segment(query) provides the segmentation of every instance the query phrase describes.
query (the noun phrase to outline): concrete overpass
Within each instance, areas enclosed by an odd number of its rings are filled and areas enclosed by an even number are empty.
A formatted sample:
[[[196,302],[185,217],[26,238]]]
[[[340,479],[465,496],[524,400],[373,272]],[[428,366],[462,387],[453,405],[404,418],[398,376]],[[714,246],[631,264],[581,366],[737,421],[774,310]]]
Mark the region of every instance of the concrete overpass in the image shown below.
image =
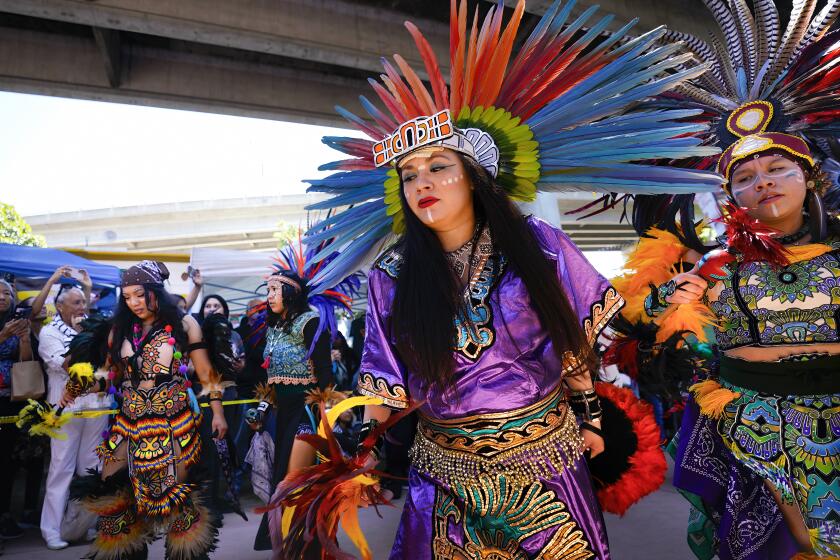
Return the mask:
[[[304,206],[323,199],[322,195],[308,194],[270,197],[256,197],[161,204],[26,216],[27,221],[36,233],[45,236],[48,246],[71,250],[111,253],[111,258],[133,259],[132,254],[163,253],[169,258],[173,254],[188,255],[192,248],[217,248],[247,251],[264,251],[278,248],[274,234],[281,224],[304,225],[308,222]],[[617,225],[616,214],[599,215],[584,225],[562,217],[564,212],[580,206],[591,199],[590,195],[570,193],[561,197],[543,194],[536,204],[526,205],[523,209],[555,223],[563,222],[562,227],[583,250],[621,248],[635,241],[637,237],[631,227],[625,224]]]
[[[400,52],[420,71],[416,48],[401,23],[410,17],[426,34],[444,67],[448,62],[448,0],[0,0],[0,90],[231,114],[315,124],[346,126],[332,111],[335,103],[357,109],[359,93],[371,94],[366,79],[381,73],[380,56]],[[601,0],[602,11],[617,14],[617,25],[639,16],[639,33],[661,24],[703,36],[714,26],[700,0]],[[530,1],[523,27],[530,31],[550,1]],[[576,9],[581,11],[594,1],[580,0]],[[490,4],[481,1],[481,10]]]
[[[0,0],[0,90],[292,121],[308,124],[347,126],[334,114],[335,103],[358,110],[358,94],[372,95],[366,79],[381,72],[380,56],[399,52],[423,75],[414,44],[401,22],[410,18],[422,29],[445,69],[448,62],[448,0]],[[177,220],[170,206],[103,209],[89,212],[26,217],[37,232],[45,235],[50,246],[99,251],[184,253],[193,247],[219,247],[260,251],[276,246],[272,234],[279,221],[304,222],[303,197],[271,199],[184,203],[176,208]],[[601,0],[602,13],[615,13],[615,28],[635,16],[641,19],[635,30],[640,33],[661,24],[702,36],[715,27],[701,0]],[[615,248],[634,242],[635,236],[627,225],[615,225],[615,215],[580,224],[561,216],[564,212],[585,202],[590,196],[565,194],[546,203],[538,213],[563,226],[583,249]],[[550,2],[546,0],[530,0],[521,35],[531,30]],[[587,8],[594,0],[578,0],[577,14]],[[485,11],[490,3],[470,0],[469,4]]]

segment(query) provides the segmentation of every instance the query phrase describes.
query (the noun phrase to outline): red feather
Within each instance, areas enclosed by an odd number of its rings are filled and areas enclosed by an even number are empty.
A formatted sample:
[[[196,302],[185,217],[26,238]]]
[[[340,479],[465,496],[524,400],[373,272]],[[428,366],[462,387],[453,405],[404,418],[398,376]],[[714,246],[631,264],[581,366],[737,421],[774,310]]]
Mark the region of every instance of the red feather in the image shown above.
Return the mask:
[[[623,372],[632,378],[637,380],[639,371],[638,348],[638,340],[625,336],[615,336],[612,343],[608,348],[603,357],[603,365],[615,365]]]
[[[478,93],[477,105],[486,107],[494,104],[499,94],[510,59],[514,41],[525,9],[525,0],[520,0],[517,4],[513,14],[492,53],[487,72],[480,74],[482,81],[482,86]],[[498,25],[501,25],[502,9],[497,15]]]
[[[398,72],[388,61],[383,59],[382,63],[388,79],[383,81],[397,100],[400,101],[407,111],[407,117],[410,119],[424,114],[417,99],[403,80]]]
[[[311,434],[296,436],[319,450],[327,459],[322,463],[290,473],[277,487],[269,503],[265,506],[256,509],[257,513],[269,512],[270,527],[275,545],[283,547],[274,554],[279,558],[303,558],[305,550],[316,537],[322,546],[322,559],[341,560],[354,558],[338,548],[336,538],[342,517],[358,507],[360,499],[375,505],[390,505],[376,486],[362,486],[354,480],[358,475],[389,476],[374,469],[370,459],[375,442],[394,424],[417,409],[423,402],[418,402],[397,413],[392,414],[386,421],[376,426],[361,444],[356,456],[344,457],[325,414],[321,420],[325,437]],[[295,508],[290,525],[289,534],[280,542],[279,516],[272,512],[278,508],[291,506]]]
[[[457,118],[464,100],[462,94],[463,82],[465,45],[466,25],[466,0],[461,0],[460,10],[456,4],[457,0],[451,0],[450,13],[450,108],[453,113],[453,118]]]
[[[604,511],[622,515],[636,502],[659,488],[664,482],[667,469],[666,459],[660,445],[660,430],[655,421],[651,405],[638,399],[629,389],[620,388],[608,383],[599,382],[594,385],[599,398],[608,399],[622,411],[631,423],[637,439],[636,451],[629,459],[630,468],[612,485],[597,490],[598,499]]]
[[[725,216],[716,221],[726,224],[727,245],[743,255],[743,262],[765,262],[778,267],[783,267],[789,264],[789,251],[773,237],[778,231],[765,225],[748,214],[747,210],[727,202]]]

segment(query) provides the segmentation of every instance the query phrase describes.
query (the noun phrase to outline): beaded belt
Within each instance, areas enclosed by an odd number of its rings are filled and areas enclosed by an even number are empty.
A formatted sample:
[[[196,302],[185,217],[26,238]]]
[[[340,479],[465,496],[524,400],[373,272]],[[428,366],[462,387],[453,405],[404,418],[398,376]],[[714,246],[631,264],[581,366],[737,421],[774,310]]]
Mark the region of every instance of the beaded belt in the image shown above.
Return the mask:
[[[445,420],[429,418],[421,415],[414,444],[409,452],[414,469],[451,487],[474,485],[481,474],[503,475],[514,483],[525,484],[537,478],[552,478],[574,463],[582,455],[582,439],[574,417],[564,400],[563,390],[558,386],[549,396],[530,406],[505,412],[491,413]]]

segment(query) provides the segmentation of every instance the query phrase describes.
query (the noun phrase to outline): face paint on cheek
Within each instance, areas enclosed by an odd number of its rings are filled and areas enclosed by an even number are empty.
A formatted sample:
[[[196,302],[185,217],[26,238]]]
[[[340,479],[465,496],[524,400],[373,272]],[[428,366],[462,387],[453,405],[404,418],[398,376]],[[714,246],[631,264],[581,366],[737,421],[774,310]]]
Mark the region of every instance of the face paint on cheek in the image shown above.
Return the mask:
[[[460,174],[456,177],[454,177],[444,180],[442,184],[444,186],[453,185],[451,184],[459,183],[463,178],[463,174]]]

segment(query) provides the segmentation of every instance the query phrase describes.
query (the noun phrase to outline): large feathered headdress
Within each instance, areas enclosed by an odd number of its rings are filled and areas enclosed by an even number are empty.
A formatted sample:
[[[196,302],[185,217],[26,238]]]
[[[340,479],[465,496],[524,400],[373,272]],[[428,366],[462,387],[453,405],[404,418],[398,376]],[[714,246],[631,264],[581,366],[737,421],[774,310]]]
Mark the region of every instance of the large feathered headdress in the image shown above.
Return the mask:
[[[817,12],[819,0],[794,0],[787,27],[781,28],[778,10],[773,0],[754,0],[752,12],[745,0],[703,0],[720,27],[721,42],[711,33],[708,41],[677,31],[666,32],[665,39],[682,41],[695,60],[707,64],[709,71],[680,84],[648,106],[663,109],[702,109],[701,121],[711,125],[707,143],[719,147],[724,153],[723,157],[700,158],[687,163],[701,169],[717,168],[726,175],[740,159],[771,150],[789,153],[807,165],[813,163],[812,156],[833,157],[830,143],[840,132],[836,119],[840,112],[840,31],[828,32],[840,13],[840,0],[830,0]],[[672,197],[669,201],[664,197],[637,197],[633,223],[641,234],[652,224],[673,230],[673,216],[679,211],[690,214],[693,197]],[[684,220],[681,229],[690,232],[689,222]]]
[[[470,153],[495,176],[495,180],[514,200],[532,201],[538,191],[616,191],[637,193],[692,192],[716,189],[720,181],[714,174],[654,165],[655,160],[710,156],[717,151],[701,145],[694,134],[704,130],[704,125],[684,121],[700,110],[635,110],[635,104],[703,73],[703,66],[684,67],[690,55],[678,55],[678,44],[656,45],[666,32],[662,27],[635,38],[628,34],[635,21],[608,36],[603,35],[613,16],[593,17],[598,7],[589,8],[576,18],[570,17],[575,0],[554,2],[516,53],[513,47],[526,2],[519,0],[508,22],[503,24],[504,2],[500,0],[480,22],[476,11],[468,32],[466,3],[452,0],[450,27],[450,73],[447,81],[427,40],[415,25],[406,23],[423,60],[431,91],[401,55],[394,55],[394,64],[383,59],[384,74],[369,83],[386,110],[360,96],[366,119],[338,106],[337,111],[354,127],[365,133],[370,139],[326,137],[323,142],[351,157],[324,165],[321,169],[338,171],[325,179],[310,181],[310,191],[333,194],[329,200],[312,205],[310,210],[350,207],[310,229],[306,238],[310,245],[335,236],[341,254],[314,277],[316,281],[330,284],[358,269],[389,233],[402,233],[404,227],[397,172],[390,166],[377,166],[406,153],[403,139],[417,147],[417,131],[435,133],[435,141],[466,141],[473,145],[460,151]]]
[[[274,273],[266,279],[268,284],[274,281],[298,283],[285,275],[292,273],[303,281],[303,285],[297,285],[298,291],[304,291],[309,305],[319,312],[319,323],[310,351],[325,329],[329,329],[334,340],[338,333],[336,315],[336,311],[343,310],[351,312],[352,298],[358,293],[360,286],[360,274],[351,273],[334,284],[330,284],[317,278],[319,272],[338,256],[330,238],[314,246],[307,247],[303,244],[301,231],[296,239],[280,249],[274,264]],[[316,258],[317,254],[326,255]]]
[[[840,32],[827,32],[840,13],[840,0],[831,0],[815,15],[818,0],[794,0],[788,24],[785,30],[781,31],[779,14],[773,0],[754,0],[755,11],[751,12],[745,0],[704,0],[718,24],[725,41],[724,46],[712,34],[709,42],[675,31],[668,31],[666,38],[683,42],[696,59],[707,64],[709,71],[677,86],[672,94],[681,107],[698,107],[714,119],[717,126],[716,139],[723,150],[740,138],[754,133],[777,132],[803,135],[810,143],[821,144],[820,138],[835,137],[840,131],[835,120],[840,111],[840,98],[836,95],[840,78]]]

